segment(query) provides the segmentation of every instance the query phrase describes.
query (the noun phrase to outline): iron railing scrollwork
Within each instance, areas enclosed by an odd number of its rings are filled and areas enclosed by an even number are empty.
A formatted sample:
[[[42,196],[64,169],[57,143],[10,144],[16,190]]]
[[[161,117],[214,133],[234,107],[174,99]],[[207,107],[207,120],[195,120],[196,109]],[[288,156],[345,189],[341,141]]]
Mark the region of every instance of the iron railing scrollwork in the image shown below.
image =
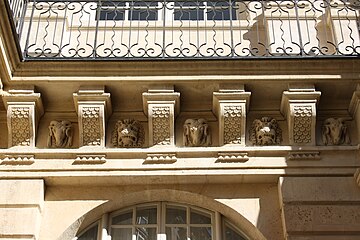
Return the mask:
[[[157,1],[119,0],[88,0],[76,1],[72,0],[58,1],[31,0],[27,5],[22,3],[22,14],[14,13],[14,19],[20,26],[18,30],[21,35],[20,42],[26,59],[154,59],[217,58],[282,57],[356,56],[360,56],[360,24],[359,13],[360,0],[284,0],[280,1],[268,0],[253,0],[249,1],[239,0],[178,1],[162,0]],[[23,0],[10,0],[12,6],[17,6],[14,2]]]

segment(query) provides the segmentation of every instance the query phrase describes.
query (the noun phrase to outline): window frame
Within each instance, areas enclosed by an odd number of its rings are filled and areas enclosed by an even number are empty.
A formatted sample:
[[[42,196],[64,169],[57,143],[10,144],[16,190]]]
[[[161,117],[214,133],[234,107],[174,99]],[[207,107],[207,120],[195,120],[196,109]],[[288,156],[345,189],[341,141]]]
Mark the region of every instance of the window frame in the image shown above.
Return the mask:
[[[170,225],[182,227],[186,227],[187,231],[187,240],[190,237],[191,227],[211,227],[211,240],[219,240],[219,238],[225,239],[225,228],[228,226],[246,240],[250,240],[243,232],[226,218],[218,212],[213,211],[189,204],[184,204],[173,202],[161,201],[163,202],[153,202],[135,205],[117,210],[110,213],[105,213],[102,218],[96,221],[82,230],[73,240],[76,240],[97,224],[98,228],[97,240],[108,240],[112,239],[111,235],[112,229],[119,228],[132,228],[132,235],[131,239],[134,239],[134,234],[137,227],[156,227],[156,240],[166,240],[166,227]],[[186,209],[186,224],[166,224],[166,209],[169,207],[180,207]],[[156,224],[136,224],[136,210],[148,207],[156,207]],[[208,215],[210,219],[210,223],[199,224],[191,223],[190,219],[191,215],[191,210]],[[132,220],[131,224],[113,224],[113,218],[130,211],[132,212]]]

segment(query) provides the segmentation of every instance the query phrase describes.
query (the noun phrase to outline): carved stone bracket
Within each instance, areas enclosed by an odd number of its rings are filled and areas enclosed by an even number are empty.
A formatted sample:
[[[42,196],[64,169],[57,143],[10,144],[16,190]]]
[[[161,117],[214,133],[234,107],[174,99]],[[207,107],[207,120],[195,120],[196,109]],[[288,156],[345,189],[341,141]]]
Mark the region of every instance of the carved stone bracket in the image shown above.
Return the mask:
[[[287,119],[288,126],[289,132],[289,141],[290,145],[316,145],[315,133],[316,119],[316,105],[319,100],[321,93],[315,90],[314,86],[311,86],[305,89],[301,88],[289,88],[289,91],[284,91],[282,96],[281,105],[281,111]]]
[[[174,153],[156,153],[154,154],[147,154],[147,156],[143,164],[168,164],[175,163],[177,160],[176,154]]]
[[[105,147],[105,129],[106,121],[111,114],[112,110],[110,98],[110,94],[105,92],[103,86],[102,88],[92,89],[80,89],[78,92],[73,94],[74,101],[77,113],[78,113],[79,128],[80,142],[80,146],[94,146]]]
[[[2,96],[7,112],[8,138],[8,147],[20,146],[31,147],[35,147],[36,132],[38,124],[40,117],[44,114],[43,105],[41,99],[40,93],[35,93],[33,89],[28,90],[10,90]]]
[[[249,160],[248,153],[246,152],[220,152],[219,151],[217,160],[214,162],[219,163],[240,163],[245,162]]]
[[[295,151],[293,152],[289,152],[288,157],[287,155],[287,160],[301,160],[299,161],[306,160],[319,160],[321,159],[320,154],[319,152],[301,151]]]
[[[102,164],[106,162],[106,156],[104,155],[77,155],[75,161],[72,163],[75,165],[79,165],[96,164]]]
[[[143,93],[143,106],[145,114],[148,115],[149,139],[149,146],[159,146],[168,145],[172,146],[175,145],[175,136],[174,121],[175,115],[179,113],[180,108],[179,103],[180,93],[174,92],[172,87],[168,90],[151,90],[151,89],[147,92]]]
[[[16,154],[14,155],[5,155],[3,160],[1,161],[1,165],[30,165],[34,163],[34,159],[35,159],[34,155],[20,155]]]
[[[219,144],[220,146],[228,144],[238,144],[245,145],[246,118],[246,113],[249,105],[249,101],[251,93],[243,91],[243,86],[238,90],[222,90],[213,93],[213,113],[217,116],[219,125]]]
[[[360,169],[357,169],[354,175],[355,180],[358,186],[360,187]]]
[[[353,94],[350,103],[349,108],[349,112],[353,118],[354,119],[355,119],[358,131],[357,133],[358,139],[360,136],[360,84],[358,84],[356,91],[355,90]]]

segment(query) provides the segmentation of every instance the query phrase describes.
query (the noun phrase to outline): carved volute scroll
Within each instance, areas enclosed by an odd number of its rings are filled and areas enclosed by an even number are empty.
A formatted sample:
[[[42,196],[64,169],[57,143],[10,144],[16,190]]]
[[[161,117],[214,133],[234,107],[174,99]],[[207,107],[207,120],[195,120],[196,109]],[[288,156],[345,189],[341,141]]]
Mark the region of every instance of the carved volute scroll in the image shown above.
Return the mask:
[[[144,143],[144,129],[142,125],[138,121],[131,119],[123,119],[118,121],[115,125],[115,127],[112,133],[112,140],[113,146],[118,147],[126,148],[135,147],[142,147]]]
[[[347,126],[343,118],[329,118],[324,121],[324,122],[322,126],[322,140],[325,145],[339,145],[350,144],[350,138],[347,130]]]
[[[183,142],[184,146],[196,147],[205,146],[210,146],[211,144],[211,133],[210,128],[206,120],[202,118],[198,119],[187,119],[184,124],[183,129]]]
[[[66,120],[61,120],[57,121],[55,120],[50,122],[49,129],[49,133],[48,137],[47,146],[50,148],[68,148],[72,147],[73,139],[73,127],[71,122]]]
[[[255,145],[265,146],[268,145],[278,145],[281,143],[282,139],[282,131],[279,126],[276,120],[276,119],[269,117],[263,117],[260,119],[255,119],[252,124],[251,128],[249,132],[250,138],[249,140]]]

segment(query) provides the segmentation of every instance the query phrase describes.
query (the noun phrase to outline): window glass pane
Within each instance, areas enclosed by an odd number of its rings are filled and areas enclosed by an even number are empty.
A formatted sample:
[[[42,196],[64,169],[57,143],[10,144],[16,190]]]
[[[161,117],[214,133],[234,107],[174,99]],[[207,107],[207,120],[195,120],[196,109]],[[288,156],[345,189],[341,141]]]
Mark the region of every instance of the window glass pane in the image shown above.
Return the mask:
[[[204,20],[204,6],[203,2],[175,2],[174,13],[174,20]]]
[[[231,2],[231,5],[228,1],[220,2],[212,1],[208,1],[207,4],[208,8],[207,13],[207,20],[236,20],[236,11],[235,2]]]
[[[131,240],[132,238],[132,228],[112,228],[111,235],[111,240]]]
[[[97,224],[93,227],[92,227],[89,229],[78,238],[78,240],[97,240],[98,230],[98,226]]]
[[[121,225],[132,224],[132,211],[113,217],[112,220],[112,224],[115,225]]]
[[[101,8],[100,11],[100,15],[99,19],[102,20],[124,20],[125,18],[125,2],[102,2]]]
[[[245,238],[241,236],[241,235],[232,228],[228,226],[226,226],[225,229],[225,240],[245,240]]]
[[[156,232],[156,228],[136,228],[136,240],[156,240],[157,233]]]
[[[191,209],[190,219],[190,223],[193,224],[211,224],[211,219],[210,214],[209,214],[202,212],[201,212]]]
[[[131,4],[131,10],[129,14],[129,20],[158,20],[158,11],[156,8],[157,5],[158,7],[158,2],[136,2]]]
[[[136,210],[136,224],[156,224],[157,222],[157,209],[156,207],[154,208],[140,208]]]
[[[212,234],[211,227],[191,227],[190,230],[190,239],[193,240],[211,240],[212,238]]]
[[[187,240],[187,229],[184,227],[166,227],[166,239],[169,240]]]
[[[166,209],[166,224],[186,224],[186,208],[182,207],[172,206],[168,206]]]

